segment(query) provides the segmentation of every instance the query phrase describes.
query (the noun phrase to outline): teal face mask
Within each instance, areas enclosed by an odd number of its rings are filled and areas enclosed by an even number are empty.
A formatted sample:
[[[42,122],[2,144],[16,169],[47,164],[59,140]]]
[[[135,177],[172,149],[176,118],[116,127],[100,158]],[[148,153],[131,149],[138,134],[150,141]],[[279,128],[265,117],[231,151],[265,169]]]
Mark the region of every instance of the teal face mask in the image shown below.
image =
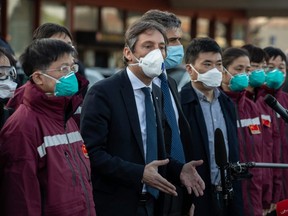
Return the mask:
[[[279,70],[280,69],[275,69],[266,73],[266,86],[272,89],[279,89],[282,85],[284,81],[284,73]]]
[[[78,92],[78,81],[74,72],[71,72],[64,76],[63,76],[59,79],[58,80],[46,74],[43,74],[43,75],[52,79],[56,81],[55,87],[54,90],[54,95],[59,97],[60,96],[71,96]]]
[[[184,49],[182,45],[179,45],[175,46],[167,46],[167,56],[164,61],[165,65],[165,69],[169,69],[174,68],[181,64],[184,56]]]
[[[249,85],[252,87],[259,87],[264,84],[266,76],[264,70],[255,70],[251,72],[249,76]]]
[[[230,82],[229,87],[231,91],[236,91],[234,92],[242,91],[246,88],[248,87],[248,81],[249,83],[248,77],[246,73],[241,73],[236,75],[235,75],[231,78]]]

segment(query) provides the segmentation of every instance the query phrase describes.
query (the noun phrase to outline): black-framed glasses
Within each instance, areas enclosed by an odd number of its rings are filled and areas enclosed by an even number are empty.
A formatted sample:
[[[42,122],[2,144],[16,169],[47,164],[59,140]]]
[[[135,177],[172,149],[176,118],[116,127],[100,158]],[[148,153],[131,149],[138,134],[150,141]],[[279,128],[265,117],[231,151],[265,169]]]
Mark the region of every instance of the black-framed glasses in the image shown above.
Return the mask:
[[[16,70],[14,66],[0,66],[0,80],[5,80],[9,78],[9,77],[13,79],[16,79],[17,78],[17,74]]]
[[[75,72],[74,73],[78,72],[79,68],[79,65],[78,64],[74,64],[70,66],[67,65],[59,67],[61,68],[53,69],[46,69],[42,71],[49,72],[58,71],[62,73],[67,74],[71,72]]]

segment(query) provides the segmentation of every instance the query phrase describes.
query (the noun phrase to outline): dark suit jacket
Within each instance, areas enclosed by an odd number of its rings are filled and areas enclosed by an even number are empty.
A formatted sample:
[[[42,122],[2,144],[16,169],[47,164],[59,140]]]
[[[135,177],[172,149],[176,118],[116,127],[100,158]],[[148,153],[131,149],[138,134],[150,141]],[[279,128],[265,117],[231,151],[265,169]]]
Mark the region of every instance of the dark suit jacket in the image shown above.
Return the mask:
[[[134,216],[136,215],[139,197],[143,186],[141,182],[145,165],[144,158],[143,146],[137,110],[133,89],[127,74],[126,70],[117,73],[111,77],[98,82],[91,87],[86,96],[84,102],[81,117],[81,132],[89,154],[92,170],[92,178],[94,198],[96,209],[97,216],[113,216],[117,215]],[[153,97],[157,120],[158,152],[158,159],[165,159],[166,155],[164,143],[162,124],[161,107],[162,96],[159,88],[153,87]],[[180,174],[183,164],[177,163],[177,161],[170,160],[169,164],[164,167],[160,167],[159,172],[164,176],[171,175],[179,179]]]
[[[204,181],[206,186],[203,197],[195,198],[193,201],[195,205],[195,216],[208,216],[213,215],[213,211],[211,202],[212,198],[210,170],[209,148],[207,130],[201,106],[195,91],[192,87],[190,81],[181,89],[181,100],[183,111],[190,125],[194,142],[190,145],[192,154],[187,157],[187,160],[195,160],[204,159],[204,164],[197,169],[198,172]],[[219,101],[224,117],[227,129],[229,150],[229,162],[235,162],[239,161],[239,150],[237,136],[236,114],[234,105],[230,98],[226,96],[222,91],[219,98]],[[243,215],[242,198],[241,186],[239,182],[235,182],[233,185],[235,195],[233,200],[230,204],[228,209],[229,215]]]
[[[177,189],[178,196],[176,197],[164,194],[160,199],[163,203],[159,205],[163,206],[163,212],[158,215],[166,216],[179,216],[184,214],[188,212],[189,208],[191,207],[192,201],[189,196],[185,187],[176,185]],[[168,84],[172,94],[178,111],[179,119],[178,121],[181,139],[185,156],[185,158],[192,153],[188,151],[191,150],[190,146],[193,141],[191,134],[191,130],[188,122],[182,110],[179,94],[177,89],[177,85],[174,79],[168,76]],[[169,125],[166,120],[164,123],[163,121],[164,129],[164,135],[166,151],[167,154],[170,155],[171,151],[172,133]]]

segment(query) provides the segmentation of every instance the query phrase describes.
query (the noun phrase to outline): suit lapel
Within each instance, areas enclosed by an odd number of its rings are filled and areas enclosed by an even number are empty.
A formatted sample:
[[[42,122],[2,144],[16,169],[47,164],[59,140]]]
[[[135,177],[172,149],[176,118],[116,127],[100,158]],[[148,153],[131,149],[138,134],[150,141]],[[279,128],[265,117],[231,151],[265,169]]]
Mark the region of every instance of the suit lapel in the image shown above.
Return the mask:
[[[209,154],[210,156],[209,143],[208,139],[207,128],[205,122],[204,115],[201,107],[200,102],[196,94],[195,90],[194,90],[191,85],[192,95],[191,93],[192,100],[190,101],[195,101],[192,103],[195,103],[196,101],[195,108],[195,114],[197,123],[199,126],[202,137],[204,141],[204,143],[205,151],[210,165],[210,159]]]
[[[143,145],[139,119],[135,99],[134,92],[130,81],[127,74],[126,69],[122,74],[121,91],[122,97],[124,101],[126,109],[128,114],[128,118],[131,126],[131,130],[132,130],[138,145],[142,154],[143,158],[144,162],[145,161]]]

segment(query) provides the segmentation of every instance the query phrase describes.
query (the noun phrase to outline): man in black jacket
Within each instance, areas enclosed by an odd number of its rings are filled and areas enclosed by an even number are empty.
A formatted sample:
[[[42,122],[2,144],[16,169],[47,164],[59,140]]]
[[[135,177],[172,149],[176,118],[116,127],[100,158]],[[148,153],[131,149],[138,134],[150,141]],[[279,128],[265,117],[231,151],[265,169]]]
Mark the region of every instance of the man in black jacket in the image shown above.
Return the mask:
[[[125,36],[126,45],[123,50],[124,59],[127,68],[106,79],[94,84],[89,90],[85,98],[81,118],[81,132],[88,151],[92,169],[92,177],[94,200],[96,204],[96,214],[102,216],[113,216],[117,215],[134,216],[149,216],[158,215],[155,211],[162,207],[156,204],[158,197],[157,193],[162,192],[177,196],[176,187],[166,180],[166,176],[170,176],[171,182],[185,185],[190,194],[193,190],[196,195],[202,195],[205,187],[204,183],[194,167],[201,165],[203,161],[194,161],[185,164],[166,156],[162,125],[163,117],[161,112],[162,92],[157,86],[153,86],[153,90],[149,97],[145,96],[143,88],[152,91],[152,79],[161,74],[166,51],[167,38],[162,26],[154,22],[138,21],[129,27]],[[153,160],[148,159],[151,143],[147,142],[153,136],[148,136],[148,123],[146,119],[148,114],[154,121],[154,136],[156,140],[152,146],[156,152]],[[153,105],[152,111],[148,113],[145,100],[149,98]],[[155,193],[149,192],[153,189]]]

